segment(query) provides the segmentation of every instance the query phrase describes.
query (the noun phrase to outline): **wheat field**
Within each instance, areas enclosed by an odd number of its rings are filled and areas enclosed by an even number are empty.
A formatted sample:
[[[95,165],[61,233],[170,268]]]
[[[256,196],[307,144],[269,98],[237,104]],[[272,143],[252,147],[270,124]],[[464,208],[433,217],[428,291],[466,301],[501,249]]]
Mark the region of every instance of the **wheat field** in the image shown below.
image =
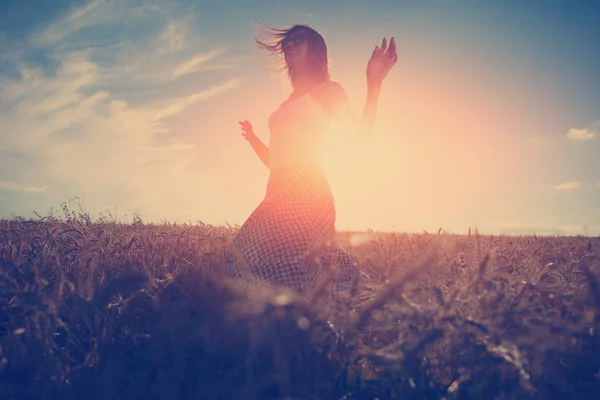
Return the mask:
[[[325,280],[314,297],[305,300],[284,289],[262,288],[245,292],[220,276],[224,252],[238,228],[201,224],[145,224],[140,218],[126,224],[71,214],[63,218],[0,220],[0,399],[518,399],[593,399],[600,390],[600,238],[572,237],[499,236],[435,234],[395,234],[371,232],[340,232],[337,238],[371,280],[357,284],[351,296],[329,297]]]

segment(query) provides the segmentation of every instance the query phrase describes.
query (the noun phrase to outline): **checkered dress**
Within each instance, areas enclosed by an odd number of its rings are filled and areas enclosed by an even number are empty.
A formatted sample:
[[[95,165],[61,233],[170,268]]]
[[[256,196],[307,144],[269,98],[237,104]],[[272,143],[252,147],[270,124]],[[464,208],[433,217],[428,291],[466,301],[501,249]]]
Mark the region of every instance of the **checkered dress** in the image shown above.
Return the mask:
[[[310,294],[321,276],[329,271],[332,266],[337,273],[334,282],[334,292],[348,291],[359,275],[359,271],[348,255],[340,247],[325,243],[335,237],[335,209],[332,194],[323,172],[318,165],[295,165],[278,168],[271,171],[264,199],[246,221],[234,239],[231,248],[226,257],[226,275],[243,284],[278,284],[288,286],[304,294]]]

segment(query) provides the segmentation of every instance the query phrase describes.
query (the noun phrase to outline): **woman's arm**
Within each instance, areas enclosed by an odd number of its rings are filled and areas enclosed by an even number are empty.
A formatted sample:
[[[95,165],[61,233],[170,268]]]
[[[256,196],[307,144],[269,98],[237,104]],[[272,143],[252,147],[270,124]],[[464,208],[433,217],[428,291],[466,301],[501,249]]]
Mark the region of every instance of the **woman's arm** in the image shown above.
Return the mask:
[[[269,167],[269,157],[270,153],[269,148],[255,135],[251,138],[247,139],[255,152],[258,156],[261,161],[265,164],[265,166]]]
[[[376,117],[377,106],[380,92],[381,88],[381,84],[377,85],[367,85],[367,92],[366,99],[361,116],[360,123],[360,132],[361,136],[365,138],[369,138],[373,130],[374,125]]]
[[[361,138],[369,138],[373,130],[376,117],[377,106],[383,80],[397,61],[398,56],[396,50],[395,38],[391,37],[389,48],[384,37],[381,47],[376,46],[368,63],[366,74],[367,76],[367,92],[366,99],[360,119],[358,119],[352,110],[348,97],[342,86],[336,82],[332,82],[328,89],[324,95],[323,101],[326,107],[348,128],[352,130],[357,129]]]
[[[242,136],[248,141],[255,152],[258,156],[261,161],[269,168],[270,153],[269,149],[255,134],[252,126],[249,121],[245,120],[246,121],[239,121],[242,131]]]
[[[392,37],[388,48],[386,38],[383,38],[381,47],[376,46],[368,63],[366,72],[367,82],[367,97],[363,112],[361,122],[362,130],[368,137],[372,131],[375,120],[376,109],[380,91],[383,81],[391,69],[396,64],[398,57],[396,47],[395,38]]]
[[[331,112],[344,128],[358,134],[362,138],[366,139],[370,137],[375,123],[378,100],[381,89],[381,84],[377,85],[368,85],[365,103],[360,118],[353,112],[349,99],[343,87],[338,82],[332,82],[327,92],[323,97],[322,104]]]

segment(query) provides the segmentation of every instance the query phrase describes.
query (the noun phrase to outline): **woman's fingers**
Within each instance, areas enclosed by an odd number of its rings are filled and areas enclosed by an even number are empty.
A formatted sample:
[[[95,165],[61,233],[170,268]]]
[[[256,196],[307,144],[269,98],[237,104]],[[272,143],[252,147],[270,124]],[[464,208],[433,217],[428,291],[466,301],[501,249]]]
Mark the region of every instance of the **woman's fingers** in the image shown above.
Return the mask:
[[[396,49],[396,45],[395,38],[391,36],[389,47],[387,47],[387,50],[381,52],[382,55],[386,56],[389,61],[390,65],[394,65],[397,62],[398,56]]]
[[[388,47],[387,40],[388,39],[384,37],[382,40],[381,46],[376,46],[373,53],[375,54],[378,53],[382,55],[386,55],[395,59],[397,59],[397,55],[395,38],[391,37]]]
[[[392,37],[390,42],[390,46],[389,47],[388,52],[392,58],[392,61],[395,62],[397,61],[398,56],[396,48],[395,38],[393,37]]]
[[[240,125],[242,130],[241,134],[244,139],[248,140],[252,140],[253,135],[254,135],[251,123],[249,121],[245,120],[243,121],[238,121],[239,125]]]
[[[246,137],[246,133],[247,134],[252,132],[252,127],[250,123],[246,120],[244,121],[238,121],[239,125],[240,125],[243,132],[243,136]]]

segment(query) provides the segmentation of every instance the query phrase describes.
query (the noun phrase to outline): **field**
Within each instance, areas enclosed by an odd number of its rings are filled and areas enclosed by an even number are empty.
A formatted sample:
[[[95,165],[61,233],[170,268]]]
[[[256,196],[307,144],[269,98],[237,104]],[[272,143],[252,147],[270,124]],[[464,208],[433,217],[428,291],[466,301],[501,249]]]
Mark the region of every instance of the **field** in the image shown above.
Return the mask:
[[[97,222],[75,217],[66,219],[43,218],[37,221],[0,220],[0,399],[409,399],[592,399],[600,392],[600,237],[523,237],[435,234],[339,233],[339,240],[371,280],[356,287],[351,296],[332,299],[324,288],[309,301],[284,290],[262,289],[246,293],[219,277],[224,251],[237,228],[191,225]]]

